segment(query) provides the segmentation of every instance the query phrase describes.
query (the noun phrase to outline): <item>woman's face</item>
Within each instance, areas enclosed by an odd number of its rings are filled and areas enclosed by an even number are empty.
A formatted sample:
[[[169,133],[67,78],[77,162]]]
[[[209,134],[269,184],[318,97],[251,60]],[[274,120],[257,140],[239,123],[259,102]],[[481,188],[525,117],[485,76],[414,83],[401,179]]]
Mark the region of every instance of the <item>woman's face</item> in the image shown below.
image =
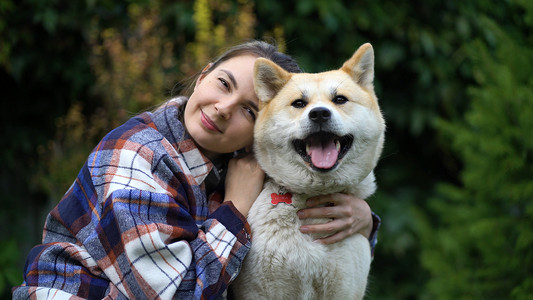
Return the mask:
[[[258,111],[258,99],[253,88],[253,66],[257,57],[250,55],[245,55],[232,58],[223,62],[207,74],[203,74],[198,78],[193,92],[189,99],[185,109],[184,119],[187,130],[204,154],[209,157],[221,153],[229,153],[247,147],[251,147],[253,139],[253,128]]]

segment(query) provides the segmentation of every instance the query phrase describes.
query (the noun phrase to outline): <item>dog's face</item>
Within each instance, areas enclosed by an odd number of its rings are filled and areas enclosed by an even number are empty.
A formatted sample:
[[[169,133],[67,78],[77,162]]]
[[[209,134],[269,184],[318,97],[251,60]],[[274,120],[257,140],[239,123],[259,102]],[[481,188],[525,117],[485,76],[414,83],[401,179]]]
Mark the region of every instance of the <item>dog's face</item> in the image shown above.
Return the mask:
[[[254,86],[260,101],[261,110],[255,125],[255,152],[259,162],[268,175],[280,184],[295,192],[330,192],[329,187],[334,186],[344,190],[360,183],[369,176],[373,176],[372,171],[377,163],[383,144],[385,126],[373,88],[374,59],[373,50],[370,44],[365,44],[359,48],[349,60],[338,70],[313,74],[305,73],[288,73],[274,63],[264,58],[257,59],[254,70]]]

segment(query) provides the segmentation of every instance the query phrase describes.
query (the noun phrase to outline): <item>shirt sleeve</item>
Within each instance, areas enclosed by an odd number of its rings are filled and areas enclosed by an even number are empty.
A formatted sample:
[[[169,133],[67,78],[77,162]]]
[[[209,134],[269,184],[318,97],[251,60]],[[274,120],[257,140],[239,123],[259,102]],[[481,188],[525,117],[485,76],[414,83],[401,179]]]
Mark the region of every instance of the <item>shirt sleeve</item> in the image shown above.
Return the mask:
[[[378,215],[373,212],[372,211],[373,227],[371,233],[369,237],[369,243],[370,243],[372,259],[374,258],[374,256],[375,248],[378,242],[378,232],[381,225],[381,219]]]

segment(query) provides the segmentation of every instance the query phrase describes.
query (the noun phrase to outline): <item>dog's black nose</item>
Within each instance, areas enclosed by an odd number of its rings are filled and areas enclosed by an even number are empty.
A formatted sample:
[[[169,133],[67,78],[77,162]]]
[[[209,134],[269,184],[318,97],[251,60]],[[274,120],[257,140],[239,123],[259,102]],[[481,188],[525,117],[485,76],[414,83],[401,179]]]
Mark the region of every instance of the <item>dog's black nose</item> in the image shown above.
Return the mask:
[[[309,119],[314,122],[319,123],[323,123],[329,120],[331,116],[331,113],[329,109],[321,107],[319,107],[312,109],[309,113]]]

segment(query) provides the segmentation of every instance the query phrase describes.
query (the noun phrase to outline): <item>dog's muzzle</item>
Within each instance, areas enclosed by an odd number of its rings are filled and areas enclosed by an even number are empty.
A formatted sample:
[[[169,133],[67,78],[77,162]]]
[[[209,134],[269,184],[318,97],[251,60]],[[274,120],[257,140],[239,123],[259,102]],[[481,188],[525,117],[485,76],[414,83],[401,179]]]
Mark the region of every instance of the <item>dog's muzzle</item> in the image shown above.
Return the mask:
[[[338,165],[340,161],[352,146],[354,138],[352,135],[339,136],[329,131],[327,124],[330,120],[332,115],[330,109],[323,107],[315,107],[309,112],[308,117],[311,122],[315,125],[316,131],[312,133],[303,139],[297,139],[292,142],[295,150],[312,169],[322,172],[326,172],[332,170]]]

